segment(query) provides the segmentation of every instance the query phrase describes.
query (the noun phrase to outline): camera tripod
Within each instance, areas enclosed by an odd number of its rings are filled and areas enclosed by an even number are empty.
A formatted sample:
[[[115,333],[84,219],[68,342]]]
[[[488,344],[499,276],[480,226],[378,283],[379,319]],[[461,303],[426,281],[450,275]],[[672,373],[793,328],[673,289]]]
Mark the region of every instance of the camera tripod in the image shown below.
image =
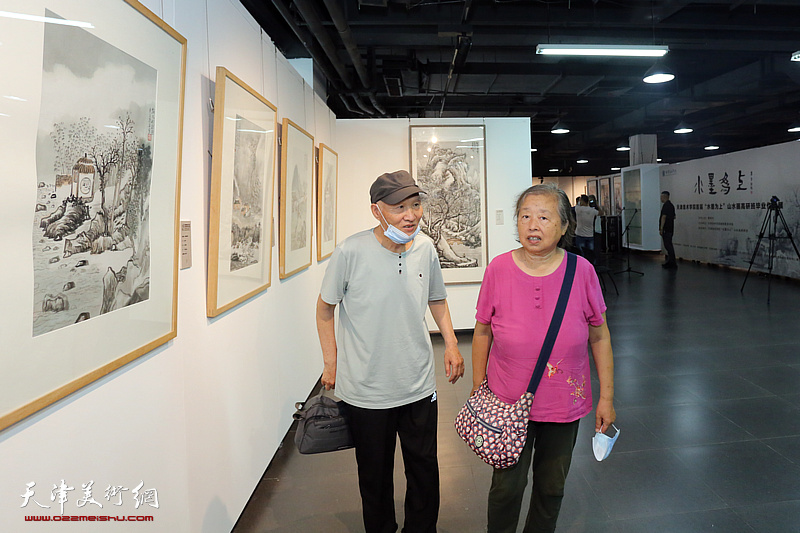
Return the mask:
[[[633,214],[628,222],[623,232],[626,238],[626,260],[627,268],[621,271],[615,272],[613,274],[618,274],[627,272],[630,277],[630,273],[635,273],[644,276],[644,273],[636,270],[633,270],[630,265],[630,254],[631,252],[629,238],[629,230],[632,223],[636,215],[640,211],[636,208],[633,208]]]
[[[767,303],[770,304],[771,282],[776,249],[776,241],[780,238],[788,238],[792,245],[799,259],[800,259],[800,253],[792,237],[792,234],[781,211],[781,201],[774,195],[768,204],[766,213],[745,278],[740,291],[743,292],[749,274],[758,253],[761,242],[766,232],[769,243],[768,270],[768,292]],[[786,236],[777,236],[777,228],[778,220],[782,223]]]

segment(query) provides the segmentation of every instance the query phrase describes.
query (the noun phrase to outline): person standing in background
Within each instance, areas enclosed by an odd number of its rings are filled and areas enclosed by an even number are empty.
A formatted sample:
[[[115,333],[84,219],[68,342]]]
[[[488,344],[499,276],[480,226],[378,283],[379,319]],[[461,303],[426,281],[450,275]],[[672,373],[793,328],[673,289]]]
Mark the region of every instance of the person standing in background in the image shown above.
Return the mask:
[[[659,231],[662,237],[663,244],[666,252],[666,258],[665,262],[662,266],[667,269],[677,269],[677,264],[672,241],[674,230],[675,210],[674,206],[670,200],[670,193],[667,191],[662,191],[661,198],[662,206],[659,223]]]
[[[587,259],[593,265],[595,261],[594,256],[594,224],[595,218],[599,213],[597,209],[589,206],[589,196],[583,195],[579,198],[579,202],[575,208],[576,224],[576,245],[581,255]]]

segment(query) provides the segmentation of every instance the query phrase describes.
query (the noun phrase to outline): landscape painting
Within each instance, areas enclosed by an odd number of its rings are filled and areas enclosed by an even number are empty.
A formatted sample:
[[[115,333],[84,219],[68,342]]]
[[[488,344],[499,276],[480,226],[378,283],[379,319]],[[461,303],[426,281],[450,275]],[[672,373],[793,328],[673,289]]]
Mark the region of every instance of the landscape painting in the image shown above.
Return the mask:
[[[276,142],[277,108],[246,83],[221,65],[216,74],[212,163],[212,179],[210,197],[207,316],[214,317],[268,288],[271,282],[273,197]]]
[[[426,193],[421,196],[424,208],[421,229],[435,244],[446,283],[479,283],[489,259],[486,241],[485,158],[485,135],[483,126],[410,126],[411,171],[419,186]]]
[[[317,260],[320,261],[330,256],[336,245],[337,207],[338,154],[325,144],[320,143],[318,160],[317,215]]]
[[[231,245],[230,268],[232,272],[258,263],[261,258],[261,246],[264,179],[264,172],[267,162],[266,142],[267,138],[265,130],[247,119],[237,115],[235,138],[231,230]]]
[[[83,29],[67,25],[45,24],[41,101],[36,148],[37,198],[33,207],[32,247],[34,272],[33,335],[37,336],[147,300],[150,296],[150,235],[149,218],[157,76],[156,70]],[[58,14],[46,10],[47,17],[59,18]]]
[[[112,373],[176,337],[180,214],[179,210],[186,55],[186,39],[136,0],[4,0],[5,16],[0,16],[0,116],[0,158],[4,163],[2,206],[3,283],[0,288],[0,410],[0,431],[102,378],[114,379]],[[20,13],[35,15],[35,20],[10,16]]]
[[[308,267],[311,263],[314,159],[314,137],[286,117],[282,123],[281,185],[280,190],[280,246],[279,263],[281,280]]]

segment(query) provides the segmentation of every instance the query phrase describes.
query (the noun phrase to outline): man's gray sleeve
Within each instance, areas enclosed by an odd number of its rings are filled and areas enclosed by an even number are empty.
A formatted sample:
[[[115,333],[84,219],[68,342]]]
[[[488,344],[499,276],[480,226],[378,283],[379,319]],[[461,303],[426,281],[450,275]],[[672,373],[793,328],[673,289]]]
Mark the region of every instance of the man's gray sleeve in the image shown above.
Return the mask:
[[[347,267],[346,257],[342,252],[341,247],[337,246],[334,250],[329,260],[320,291],[320,295],[323,301],[331,305],[336,305],[340,303],[344,296],[347,283],[346,277]]]
[[[443,275],[437,254],[433,251],[431,265],[429,276],[429,301],[436,301],[446,299],[447,294],[443,279]]]

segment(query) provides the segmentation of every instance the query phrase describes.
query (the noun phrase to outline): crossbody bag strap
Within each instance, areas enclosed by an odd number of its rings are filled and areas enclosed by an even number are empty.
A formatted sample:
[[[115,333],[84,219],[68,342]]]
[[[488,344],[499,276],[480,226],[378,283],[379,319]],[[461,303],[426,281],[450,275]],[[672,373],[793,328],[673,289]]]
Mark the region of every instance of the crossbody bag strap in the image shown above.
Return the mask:
[[[527,391],[534,394],[542,377],[551,352],[557,337],[564,316],[572,286],[576,269],[577,260],[575,255],[566,251],[567,263],[565,275],[562,284],[555,310],[548,329],[546,335],[535,369],[528,387]]]

